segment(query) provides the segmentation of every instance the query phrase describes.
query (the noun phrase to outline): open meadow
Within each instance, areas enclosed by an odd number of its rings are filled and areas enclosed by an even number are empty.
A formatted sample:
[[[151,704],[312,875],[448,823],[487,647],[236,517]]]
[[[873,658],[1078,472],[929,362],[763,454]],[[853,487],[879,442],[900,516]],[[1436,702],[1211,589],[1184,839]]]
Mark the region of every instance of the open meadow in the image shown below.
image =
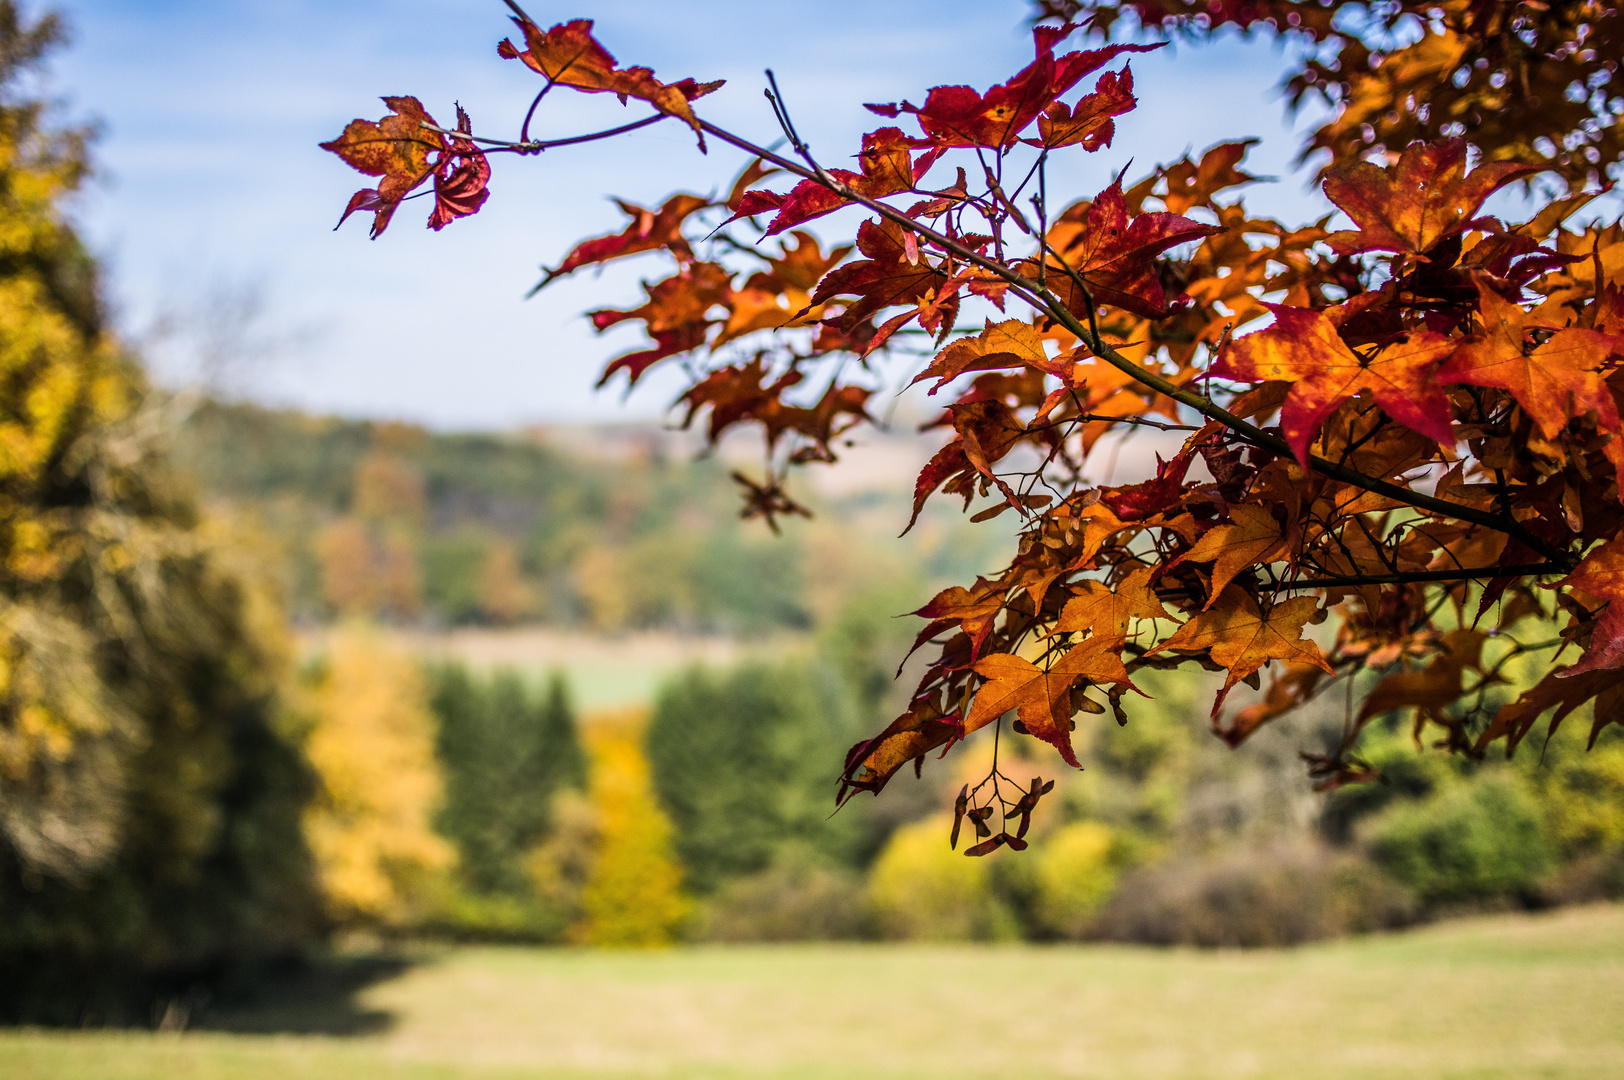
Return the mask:
[[[434,1078],[826,1077],[1397,1078],[1603,1078],[1624,1075],[1624,906],[1598,906],[1537,915],[1476,918],[1400,934],[1279,951],[1195,951],[1116,947],[865,946],[714,947],[641,952],[458,947],[430,951],[354,993],[289,993],[249,1011],[203,1017],[216,1030],[175,1033],[19,1030],[0,1032],[0,1074],[11,1080],[324,1080],[341,1077]]]

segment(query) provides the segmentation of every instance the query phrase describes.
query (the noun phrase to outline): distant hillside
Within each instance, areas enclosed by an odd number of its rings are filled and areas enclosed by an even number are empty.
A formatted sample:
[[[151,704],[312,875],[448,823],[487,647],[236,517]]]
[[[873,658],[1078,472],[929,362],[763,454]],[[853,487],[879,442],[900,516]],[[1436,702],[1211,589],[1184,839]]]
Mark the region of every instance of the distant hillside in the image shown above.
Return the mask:
[[[792,522],[782,538],[738,517],[739,497],[723,460],[694,458],[699,442],[689,434],[636,424],[545,428],[512,435],[436,433],[401,423],[350,420],[210,401],[194,411],[177,436],[177,456],[209,497],[254,520],[279,553],[291,609],[307,625],[351,612],[429,626],[541,622],[606,631],[658,627],[733,633],[809,626],[849,594],[882,583],[910,608],[933,581],[972,575],[988,561],[997,537],[947,512],[926,521],[904,542],[892,538],[906,517],[895,476],[905,477],[930,450],[908,438],[860,448],[808,496],[819,512],[815,522]]]

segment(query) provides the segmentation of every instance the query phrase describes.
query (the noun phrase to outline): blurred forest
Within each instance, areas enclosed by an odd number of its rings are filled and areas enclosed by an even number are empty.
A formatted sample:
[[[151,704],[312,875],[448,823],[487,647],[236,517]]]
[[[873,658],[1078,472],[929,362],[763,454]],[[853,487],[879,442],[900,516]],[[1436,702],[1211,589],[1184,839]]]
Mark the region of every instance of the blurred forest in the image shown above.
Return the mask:
[[[738,517],[738,490],[722,457],[695,458],[700,442],[656,425],[546,429],[512,435],[436,433],[399,423],[316,417],[246,404],[205,401],[192,411],[176,440],[175,456],[213,503],[251,518],[274,550],[291,617],[304,625],[360,614],[398,625],[457,626],[538,623],[609,633],[650,628],[728,634],[808,630],[846,596],[885,581],[924,586],[977,568],[994,554],[995,537],[964,527],[952,513],[935,514],[904,542],[894,542],[896,494],[858,493],[823,502],[820,519],[781,538]]]
[[[1383,781],[1324,794],[1311,790],[1298,757],[1340,738],[1345,704],[1332,700],[1232,751],[1206,733],[1201,672],[1149,678],[1126,723],[1079,731],[1084,771],[1065,774],[1033,818],[1030,851],[974,860],[948,848],[942,811],[963,779],[984,773],[994,741],[978,739],[947,768],[831,812],[846,748],[897,712],[896,664],[919,627],[901,614],[1000,558],[995,533],[933,510],[904,541],[891,534],[906,516],[895,495],[813,491],[814,520],[788,522],[783,537],[741,519],[725,455],[695,460],[683,441],[655,428],[446,435],[399,423],[335,419],[157,391],[107,328],[96,269],[61,210],[87,169],[84,131],[56,126],[17,81],[60,37],[53,19],[29,23],[0,0],[0,492],[0,1020],[31,1023],[184,1025],[190,1012],[340,941],[415,937],[607,945],[825,938],[1114,940],[1274,946],[1464,912],[1624,896],[1624,733],[1612,727],[1586,755],[1577,722],[1510,762],[1468,762],[1415,747],[1407,715],[1371,723],[1361,749]],[[464,626],[536,627],[618,643],[633,631],[740,641],[739,662],[676,670],[644,707],[585,713],[559,658],[541,653],[510,669],[426,654],[423,637]],[[1019,786],[1052,767],[1005,749],[1001,767]],[[1509,698],[1539,673],[1509,667],[1485,695]]]
[[[441,782],[420,827],[455,846],[455,867],[369,922],[465,937],[552,941],[769,940],[826,937],[1109,939],[1214,945],[1274,945],[1384,928],[1458,912],[1624,896],[1624,740],[1609,732],[1591,754],[1571,731],[1509,763],[1453,760],[1414,745],[1407,715],[1371,724],[1362,749],[1383,780],[1326,794],[1312,790],[1299,758],[1339,739],[1347,703],[1334,700],[1234,751],[1211,737],[1198,702],[1208,676],[1185,671],[1146,683],[1152,700],[1130,701],[1128,725],[1097,728],[1081,774],[1064,775],[1034,821],[1029,853],[969,861],[946,847],[940,814],[960,782],[985,770],[991,747],[969,747],[947,779],[910,782],[830,816],[834,778],[847,747],[900,708],[893,665],[912,639],[907,612],[944,581],[995,557],[975,528],[945,515],[901,542],[885,535],[898,508],[879,494],[816,499],[819,516],[778,536],[738,518],[725,462],[694,457],[658,429],[580,430],[573,437],[457,435],[207,402],[180,429],[176,453],[220,512],[257,523],[298,623],[344,625],[323,647],[340,656],[355,632],[385,641],[389,628],[540,624],[596,636],[636,630],[775,638],[732,666],[699,666],[667,676],[645,722],[624,714],[613,720],[615,753],[584,751],[567,684],[542,655],[524,670],[475,670],[443,660],[381,679],[420,694],[419,742],[434,738]],[[612,881],[666,882],[664,899],[617,905],[602,890]],[[1509,667],[1487,696],[1507,700],[1539,674]],[[1024,762],[1005,747],[1002,766],[1018,786],[1053,763]],[[608,838],[609,820],[644,836],[629,847]],[[644,870],[617,872],[603,860],[636,859]],[[647,912],[646,926],[623,925],[629,911]],[[613,760],[622,780],[598,778]]]

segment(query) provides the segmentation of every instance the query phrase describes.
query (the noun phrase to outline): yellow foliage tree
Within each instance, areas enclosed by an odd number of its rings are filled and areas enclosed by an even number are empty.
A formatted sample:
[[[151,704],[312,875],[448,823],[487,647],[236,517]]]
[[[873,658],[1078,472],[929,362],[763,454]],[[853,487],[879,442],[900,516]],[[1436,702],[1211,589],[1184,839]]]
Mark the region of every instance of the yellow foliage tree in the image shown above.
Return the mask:
[[[395,520],[411,526],[420,526],[426,507],[425,485],[420,472],[394,454],[373,449],[356,464],[352,500],[354,512],[363,518],[371,520]]]
[[[354,518],[345,518],[331,526],[322,533],[317,545],[317,551],[322,573],[323,596],[328,605],[339,614],[356,615],[370,611],[373,603],[372,571],[373,553],[371,540],[364,525]]]
[[[419,919],[454,857],[450,845],[432,831],[431,820],[441,798],[441,782],[433,750],[432,722],[421,675],[414,658],[388,647],[380,637],[360,626],[334,632],[313,685],[308,688],[307,757],[320,779],[320,791],[305,815],[306,833],[317,864],[330,915],[341,923],[399,928]]]
[[[169,466],[165,445],[175,403],[149,391],[139,367],[108,330],[94,261],[61,209],[88,168],[84,131],[54,129],[32,73],[63,32],[53,15],[30,20],[13,0],[0,0],[0,1022],[77,1022],[90,1016],[145,1016],[155,993],[206,972],[226,978],[305,946],[318,929],[317,907],[298,815],[309,778],[277,724],[284,641],[275,605]]]
[[[880,931],[887,937],[921,940],[963,940],[1013,938],[1019,935],[1018,923],[992,890],[990,861],[968,858],[950,849],[944,839],[951,828],[951,819],[940,815],[897,829],[871,870],[868,902]]]
[[[527,613],[533,606],[532,588],[524,578],[516,550],[510,542],[498,540],[491,544],[482,563],[477,584],[480,605],[486,616],[495,622],[505,624],[512,623]]]
[[[1083,933],[1095,911],[1108,899],[1117,882],[1118,868],[1113,835],[1107,826],[1095,821],[1080,821],[1065,826],[1045,837],[1042,843],[1037,864],[1037,915],[1046,929],[1063,937],[1078,937]]]
[[[691,912],[691,904],[682,891],[681,870],[672,853],[672,829],[655,796],[643,743],[647,716],[639,710],[599,715],[582,726],[590,763],[590,799],[599,839],[592,870],[581,896],[582,919],[572,928],[571,938],[579,943],[615,946],[656,946],[670,943]]]
[[[414,545],[400,530],[389,530],[380,537],[375,529],[353,517],[339,520],[323,533],[317,549],[321,567],[324,598],[334,611],[343,616],[388,614],[408,618],[417,615],[421,606],[421,580]]]

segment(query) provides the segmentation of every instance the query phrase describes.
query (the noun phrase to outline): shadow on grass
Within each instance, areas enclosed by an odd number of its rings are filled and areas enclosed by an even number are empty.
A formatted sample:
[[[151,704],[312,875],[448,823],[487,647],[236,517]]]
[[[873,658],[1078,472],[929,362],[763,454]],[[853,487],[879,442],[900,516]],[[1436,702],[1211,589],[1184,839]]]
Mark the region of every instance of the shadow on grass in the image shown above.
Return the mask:
[[[289,966],[268,975],[253,988],[193,1009],[181,1002],[170,1007],[186,1011],[159,1022],[158,1026],[184,1027],[190,1030],[250,1034],[279,1034],[353,1036],[377,1034],[387,1030],[395,1020],[391,1012],[365,1007],[359,998],[367,988],[401,975],[416,962],[411,958],[396,954],[370,954],[320,958]]]

